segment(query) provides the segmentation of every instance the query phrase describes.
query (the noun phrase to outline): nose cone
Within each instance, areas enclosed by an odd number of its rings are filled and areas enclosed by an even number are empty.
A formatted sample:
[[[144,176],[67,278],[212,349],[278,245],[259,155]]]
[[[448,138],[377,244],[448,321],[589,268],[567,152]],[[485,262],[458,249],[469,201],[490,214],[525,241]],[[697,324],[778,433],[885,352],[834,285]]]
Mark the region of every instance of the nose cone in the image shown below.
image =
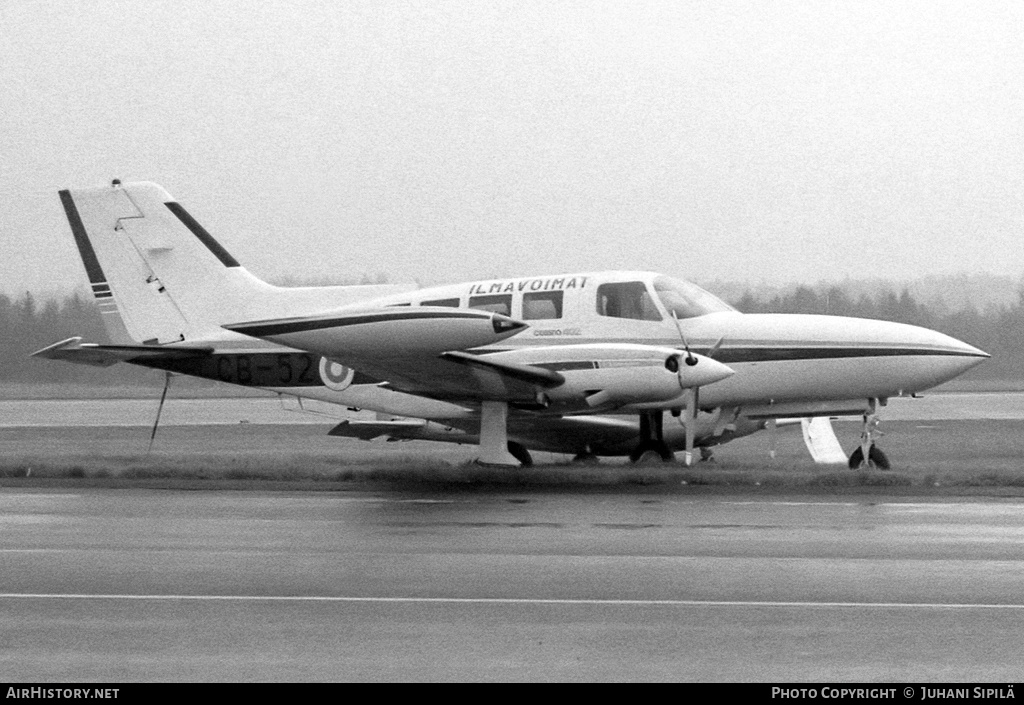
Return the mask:
[[[990,355],[979,349],[955,338],[933,330],[918,327],[906,326],[912,329],[914,338],[921,349],[922,357],[930,362],[930,368],[934,381],[929,380],[928,386],[934,386],[950,380],[969,370],[990,358]]]
[[[690,354],[690,361],[694,364],[687,363],[687,357],[684,353],[678,375],[680,387],[684,389],[699,386],[705,386],[722,380],[733,375],[735,371],[727,365],[705,356],[696,354]]]
[[[939,332],[922,328],[916,328],[916,332],[923,338],[926,343],[932,345],[938,350],[950,355],[970,358],[972,367],[989,358],[989,354],[975,347],[957,339]]]

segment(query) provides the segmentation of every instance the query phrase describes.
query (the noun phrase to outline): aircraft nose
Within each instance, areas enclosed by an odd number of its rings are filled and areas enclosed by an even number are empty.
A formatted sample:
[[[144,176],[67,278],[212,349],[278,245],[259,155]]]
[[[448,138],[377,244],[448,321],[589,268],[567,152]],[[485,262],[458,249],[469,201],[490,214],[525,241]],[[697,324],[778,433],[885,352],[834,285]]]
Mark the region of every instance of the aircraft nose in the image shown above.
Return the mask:
[[[951,352],[955,354],[978,359],[973,364],[977,364],[982,361],[991,357],[989,354],[971,345],[950,336],[939,334],[944,336],[946,346]]]
[[[968,358],[974,358],[974,364],[989,358],[989,354],[971,345],[946,334],[927,328],[902,324],[888,324],[892,326],[897,326],[902,332],[908,346],[919,348],[922,352]]]
[[[899,324],[889,324],[888,329],[895,333],[894,338],[902,339],[902,344],[896,347],[902,354],[912,356],[907,360],[916,360],[907,364],[904,391],[927,389],[950,380],[960,375],[988,359],[990,355],[980,349],[946,334],[926,328]]]
[[[950,365],[960,370],[955,374],[959,374],[976,366],[992,356],[980,349],[946,334],[921,328],[921,335],[934,350],[938,354],[950,357]]]

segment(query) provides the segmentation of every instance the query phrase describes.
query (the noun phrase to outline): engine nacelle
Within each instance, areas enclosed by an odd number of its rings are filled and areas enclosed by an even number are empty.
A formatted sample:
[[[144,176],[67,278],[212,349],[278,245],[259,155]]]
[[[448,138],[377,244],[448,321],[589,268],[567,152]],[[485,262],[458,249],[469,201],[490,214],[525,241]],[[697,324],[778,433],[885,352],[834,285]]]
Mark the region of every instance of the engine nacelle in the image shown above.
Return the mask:
[[[552,402],[585,402],[592,407],[619,407],[631,404],[658,403],[679,398],[687,388],[711,384],[734,374],[728,366],[706,357],[690,354],[688,363],[686,353],[673,348],[632,344],[585,344],[526,348],[487,355],[489,360],[539,367],[558,373],[565,379],[562,384],[546,388],[542,393]]]
[[[679,397],[682,392],[677,375],[662,364],[622,368],[600,368],[589,370],[571,371],[564,373],[566,380],[565,384],[548,392],[548,397],[553,401],[576,401],[582,398],[591,407],[596,408],[610,405],[616,407],[639,403],[662,402]]]

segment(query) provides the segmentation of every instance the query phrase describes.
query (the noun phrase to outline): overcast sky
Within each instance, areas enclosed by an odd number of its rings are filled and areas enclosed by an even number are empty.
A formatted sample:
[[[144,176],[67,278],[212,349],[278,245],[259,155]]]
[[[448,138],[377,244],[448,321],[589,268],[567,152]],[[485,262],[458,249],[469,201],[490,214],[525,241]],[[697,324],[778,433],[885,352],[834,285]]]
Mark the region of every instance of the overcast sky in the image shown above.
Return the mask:
[[[596,269],[651,269],[696,279],[804,282],[867,276],[900,278],[959,272],[1024,273],[1024,6],[1021,2],[556,2],[204,2],[2,0],[0,11],[0,288],[9,293],[77,286],[86,283],[57,195],[58,189],[106,184],[113,178],[156,181],[168,190],[244,265],[260,277],[357,277],[378,272],[430,283]]]

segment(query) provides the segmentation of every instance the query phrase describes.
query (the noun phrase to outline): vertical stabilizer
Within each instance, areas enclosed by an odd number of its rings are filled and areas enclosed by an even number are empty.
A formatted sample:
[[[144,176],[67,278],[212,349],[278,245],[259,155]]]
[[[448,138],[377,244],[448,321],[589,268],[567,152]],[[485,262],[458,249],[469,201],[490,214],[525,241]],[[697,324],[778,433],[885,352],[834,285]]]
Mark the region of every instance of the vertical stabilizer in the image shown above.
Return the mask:
[[[251,275],[220,243],[159,185],[147,182],[121,184],[115,181],[112,186],[60,191],[60,197],[91,286],[112,342],[120,344],[165,344],[238,338],[220,327],[222,323],[316,314],[396,291],[396,287],[372,286],[285,288],[272,286]]]

